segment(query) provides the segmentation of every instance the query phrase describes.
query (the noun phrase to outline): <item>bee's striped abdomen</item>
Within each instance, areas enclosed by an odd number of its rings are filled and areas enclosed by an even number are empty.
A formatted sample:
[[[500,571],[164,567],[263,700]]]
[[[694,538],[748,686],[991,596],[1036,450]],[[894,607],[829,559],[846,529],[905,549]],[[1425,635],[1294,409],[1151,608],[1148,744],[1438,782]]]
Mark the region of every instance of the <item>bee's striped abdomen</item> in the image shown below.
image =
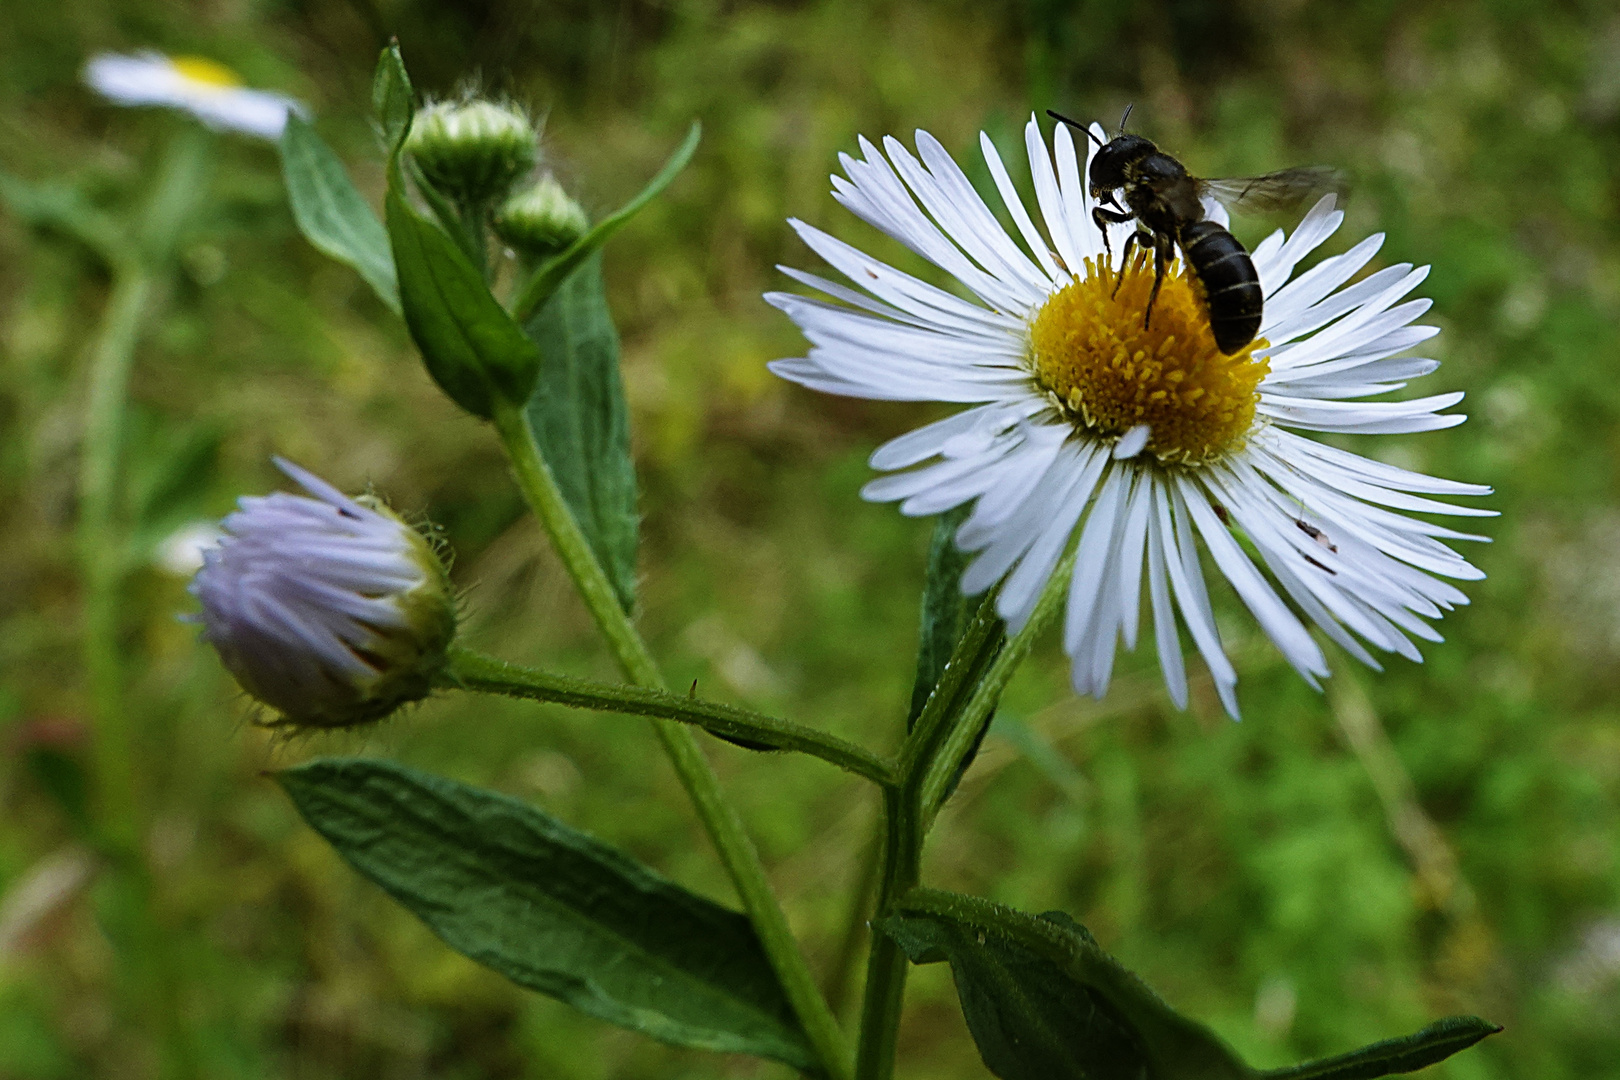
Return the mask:
[[[1225,228],[1207,219],[1180,228],[1178,240],[1189,265],[1203,286],[1211,329],[1217,345],[1224,354],[1234,353],[1253,340],[1260,326],[1263,307],[1263,295],[1256,270],[1246,249]]]

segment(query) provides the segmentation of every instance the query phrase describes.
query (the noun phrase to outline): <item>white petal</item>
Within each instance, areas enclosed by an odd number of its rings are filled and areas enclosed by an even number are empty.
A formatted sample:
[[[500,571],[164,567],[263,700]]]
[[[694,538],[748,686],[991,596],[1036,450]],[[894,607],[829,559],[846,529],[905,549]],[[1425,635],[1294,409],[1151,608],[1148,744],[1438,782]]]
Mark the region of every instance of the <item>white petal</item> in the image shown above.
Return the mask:
[[[1305,628],[1263,579],[1204,500],[1204,494],[1186,476],[1176,476],[1177,489],[1217,566],[1232,585],[1266,633],[1300,674],[1315,687],[1317,677],[1329,673],[1320,651]]]
[[[1173,544],[1167,520],[1162,520],[1157,511],[1161,497],[1158,481],[1149,479],[1146,493],[1154,512],[1148,514],[1146,544],[1149,573],[1149,589],[1157,652],[1162,674],[1171,700],[1179,709],[1186,709],[1188,702],[1188,689],[1175,612],[1171,600],[1167,575],[1167,565],[1172,558],[1179,558],[1171,550]]]
[[[1151,436],[1151,426],[1145,423],[1139,423],[1126,431],[1115,444],[1111,456],[1117,460],[1124,460],[1136,457],[1146,446]]]
[[[1047,277],[1049,284],[1067,283],[1069,275],[1059,270],[1052,258],[1045,241],[1035,227],[1021,198],[1018,194],[1000,156],[988,135],[981,131],[980,144],[984,159],[1008,212],[1013,218],[1032,254]]]
[[[1030,163],[1032,180],[1038,204],[1049,235],[1063,263],[1071,275],[1083,274],[1082,249],[1077,248],[1075,243],[1076,229],[1070,221],[1063,196],[1059,190],[1057,178],[1037,121],[1033,113],[1025,129],[1026,152]]]

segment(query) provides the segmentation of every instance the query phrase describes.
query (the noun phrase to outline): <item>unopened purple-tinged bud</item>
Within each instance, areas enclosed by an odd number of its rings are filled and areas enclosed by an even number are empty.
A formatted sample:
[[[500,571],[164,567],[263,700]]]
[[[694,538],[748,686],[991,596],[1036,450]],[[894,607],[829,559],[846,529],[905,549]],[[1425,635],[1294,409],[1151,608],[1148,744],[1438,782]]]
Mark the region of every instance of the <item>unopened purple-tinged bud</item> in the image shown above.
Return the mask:
[[[427,540],[371,496],[349,497],[316,476],[279,458],[275,463],[310,494],[306,496],[282,492],[239,499],[239,509],[223,520],[224,539],[208,553],[189,590],[201,601],[203,634],[245,691],[281,714],[283,724],[308,728],[341,728],[372,722],[429,693],[457,628],[454,597],[444,566]]]

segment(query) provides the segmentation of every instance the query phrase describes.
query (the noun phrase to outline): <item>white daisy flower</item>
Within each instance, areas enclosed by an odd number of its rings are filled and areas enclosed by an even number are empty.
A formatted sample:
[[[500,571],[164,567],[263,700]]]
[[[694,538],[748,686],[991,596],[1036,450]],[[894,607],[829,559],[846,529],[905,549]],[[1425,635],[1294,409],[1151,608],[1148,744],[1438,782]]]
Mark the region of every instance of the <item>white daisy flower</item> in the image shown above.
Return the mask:
[[[1216,349],[1198,291],[1177,266],[1165,282],[1148,329],[1141,325],[1153,269],[1139,260],[1120,277],[1092,220],[1085,169],[1067,127],[1057,127],[1050,153],[1032,116],[1024,136],[1045,237],[1038,230],[990,139],[980,135],[985,162],[1025,248],[1020,248],[936,139],[919,130],[916,157],[892,137],[880,149],[862,138],[863,159],[840,155],[847,177],[833,176],[834,196],[843,206],[956,278],[974,301],[932,286],[797,220],[790,222],[807,244],[863,292],[786,266],[783,271],[832,300],[774,292],[766,298],[797,322],[812,346],[807,356],[773,362],[777,375],[822,392],[872,399],[963,403],[974,407],[900,436],[876,450],[870,463],[891,474],[868,483],[862,495],[920,517],[974,502],[955,542],[977,555],[962,578],[969,595],[1002,583],[995,602],[1011,633],[1023,628],[1076,530],[1080,535],[1062,635],[1077,692],[1105,694],[1119,643],[1137,644],[1144,572],[1159,661],[1170,696],[1183,709],[1189,699],[1178,627],[1186,626],[1228,712],[1237,717],[1236,673],[1218,637],[1198,541],[1291,665],[1314,687],[1329,670],[1307,620],[1361,661],[1379,667],[1367,646],[1421,660],[1413,639],[1441,640],[1428,622],[1467,598],[1442,578],[1474,580],[1484,575],[1440,541],[1476,538],[1401,512],[1479,516],[1494,512],[1450,505],[1427,496],[1488,495],[1487,487],[1432,478],[1346,452],[1297,433],[1407,433],[1452,427],[1465,417],[1445,413],[1461,392],[1401,401],[1366,402],[1438,367],[1434,360],[1399,356],[1439,331],[1413,323],[1431,306],[1425,299],[1402,301],[1428,273],[1407,263],[1387,267],[1345,286],[1379,251],[1380,233],[1294,277],[1295,267],[1342,224],[1331,195],[1310,210],[1289,238],[1276,231],[1251,253],[1266,299],[1258,338],[1230,357]],[[1116,253],[1134,226],[1127,223],[1109,237]]]
[[[203,553],[204,563],[189,589],[201,601],[202,634],[245,690],[283,715],[285,722],[306,727],[344,727],[377,719],[428,693],[455,632],[455,605],[444,567],[425,539],[371,497],[350,498],[316,476],[278,458],[275,463],[314,497],[281,493],[239,499],[239,510],[223,520],[224,539]]]
[[[306,107],[294,99],[280,94],[246,88],[232,70],[214,61],[198,57],[169,57],[147,50],[137,55],[101,54],[88,61],[83,75],[88,86],[119,105],[161,105],[185,110],[212,128],[238,131],[272,140],[280,139],[289,112],[306,115]]]

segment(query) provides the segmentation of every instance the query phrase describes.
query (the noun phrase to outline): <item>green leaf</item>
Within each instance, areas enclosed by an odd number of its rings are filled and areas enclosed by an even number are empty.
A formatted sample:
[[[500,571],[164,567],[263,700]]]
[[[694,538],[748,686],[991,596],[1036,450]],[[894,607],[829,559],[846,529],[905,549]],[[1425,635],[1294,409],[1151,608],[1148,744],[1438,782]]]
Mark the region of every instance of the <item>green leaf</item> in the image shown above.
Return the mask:
[[[0,171],[0,200],[20,219],[35,228],[54,230],[81,242],[109,263],[115,262],[131,245],[118,223],[86,201],[78,190],[62,185],[38,185]]]
[[[397,151],[409,130],[414,112],[414,94],[396,38],[382,50],[373,79],[372,98],[374,114],[383,136],[386,151],[391,155]]]
[[[484,227],[480,220],[465,218],[452,201],[437,189],[412,160],[404,163],[418,192],[448,236],[454,240],[472,263],[482,274],[487,262]]]
[[[1264,1080],[1368,1080],[1389,1075],[1413,1072],[1438,1062],[1502,1030],[1500,1026],[1474,1016],[1445,1018],[1411,1035],[1378,1043],[1344,1055],[1261,1073]]]
[[[580,1011],[678,1045],[773,1058],[808,1072],[816,1060],[748,920],[661,878],[623,854],[517,800],[385,762],[351,758],[317,760],[276,775],[305,818],[358,870],[411,910],[451,947],[524,986],[564,1000]]]
[[[514,305],[514,312],[519,319],[525,319],[550,297],[568,276],[666,187],[684,168],[694,153],[701,137],[701,124],[694,121],[685,140],[656,175],[636,196],[617,211],[605,218],[567,249],[539,266],[522,288]]]
[[[530,399],[541,363],[534,343],[492,295],[484,279],[455,241],[411,207],[402,190],[403,180],[395,166],[384,205],[405,321],[434,380],[451,398],[474,415],[490,419],[498,400],[521,405]]]
[[[908,732],[913,727],[953,653],[976,603],[968,600],[962,593],[960,581],[970,557],[954,544],[955,533],[967,516],[970,507],[965,505],[938,515],[931,543],[921,606],[918,654],[911,703],[907,719]]]
[[[76,757],[55,746],[40,744],[29,748],[25,755],[26,764],[40,785],[56,802],[68,818],[79,836],[90,840],[96,836],[96,827],[90,812],[90,781],[83,763]]]
[[[880,924],[915,963],[949,961],[965,1018],[987,1067],[1002,1080],[1136,1080],[1143,1075],[1162,1080],[1244,1080],[1253,1075],[1212,1033],[1178,1016],[1100,948],[1084,929],[1060,916],[1038,918],[980,900],[920,889]]]
[[[1004,1080],[1200,1080],[1363,1080],[1422,1069],[1501,1029],[1474,1017],[1445,1019],[1410,1037],[1377,1044],[1344,1056],[1266,1073],[1252,1069],[1207,1028],[1175,1012],[1136,976],[1100,948],[1087,930],[1060,911],[1034,916],[983,900],[920,888],[907,895],[878,928],[893,937],[914,963],[950,962],[966,1021],[988,1068]]]
[[[634,608],[638,536],[637,481],[631,454],[629,416],[619,365],[619,340],[604,295],[600,253],[593,253],[527,322],[526,331],[539,348],[543,363],[528,408],[529,421],[540,449],[574,515],[627,613]]]
[[[290,114],[279,144],[283,173],[294,218],[305,237],[320,251],[356,270],[390,309],[401,312],[393,258],[386,229],[353,184],[340,159],[315,132],[312,126],[295,114]]]
[[[132,564],[149,562],[159,544],[184,524],[214,517],[210,482],[216,468],[225,430],[211,423],[178,423],[167,417],[160,418],[147,409],[132,407],[127,421],[125,467],[120,489],[124,519],[128,524],[126,557]]]

